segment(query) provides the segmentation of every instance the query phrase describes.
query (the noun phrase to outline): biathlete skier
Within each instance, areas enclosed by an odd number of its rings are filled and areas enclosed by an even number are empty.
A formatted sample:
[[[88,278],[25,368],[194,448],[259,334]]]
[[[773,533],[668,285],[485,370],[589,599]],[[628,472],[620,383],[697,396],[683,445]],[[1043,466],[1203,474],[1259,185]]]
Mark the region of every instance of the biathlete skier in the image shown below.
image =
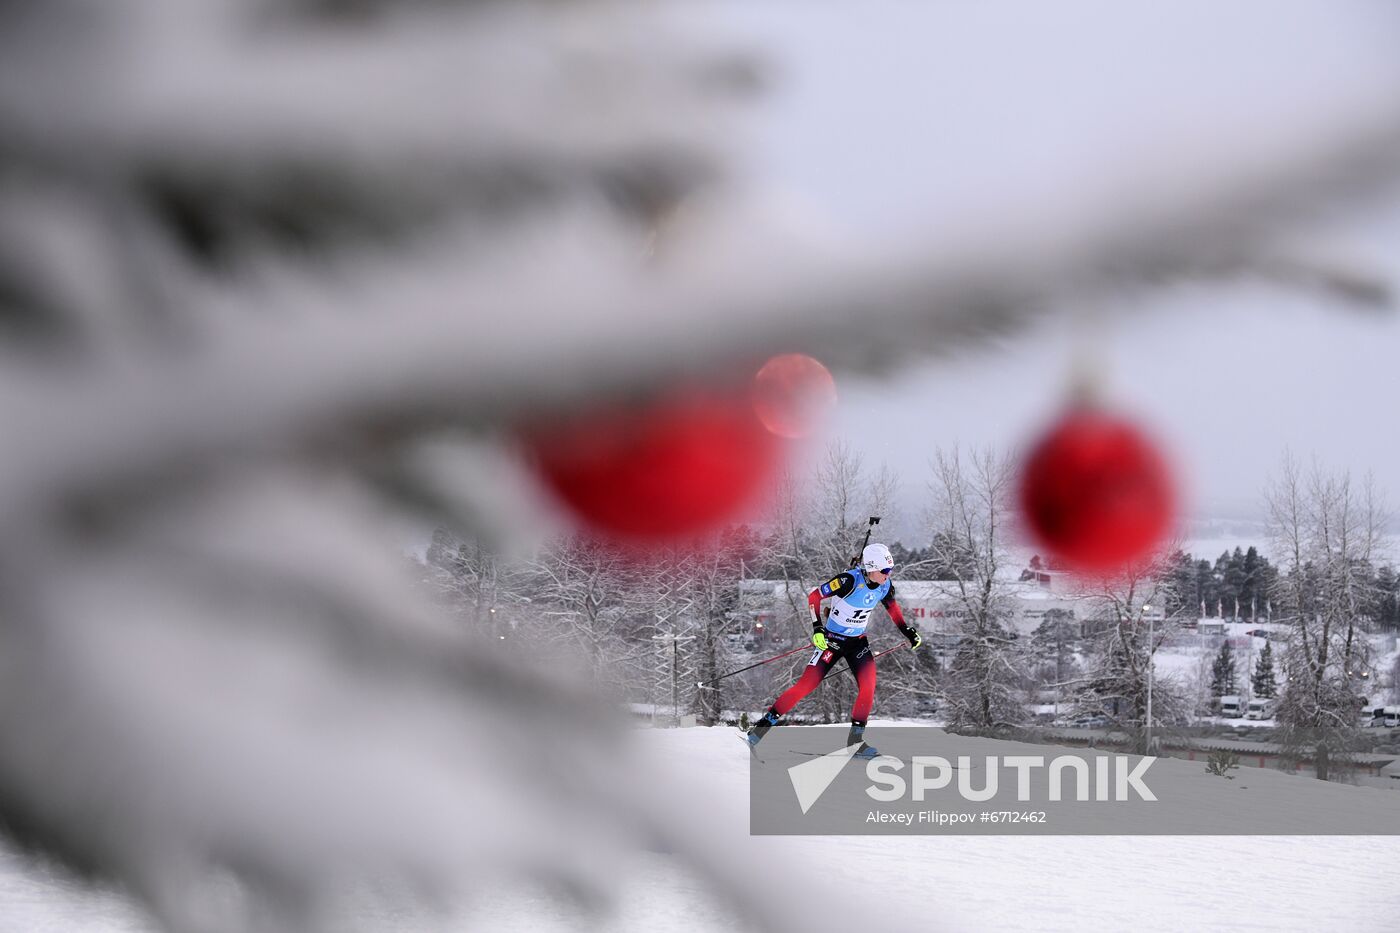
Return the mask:
[[[859,744],[857,755],[864,758],[875,758],[879,751],[862,741],[866,723],[873,704],[876,682],[876,668],[865,633],[869,619],[877,603],[883,604],[891,619],[913,648],[919,648],[922,639],[917,630],[905,622],[890,577],[894,568],[890,550],[882,544],[870,544],[863,549],[860,566],[838,575],[809,593],[808,602],[814,628],[812,639],[815,650],[804,672],[792,686],[775,700],[763,717],[748,730],[747,740],[751,748],[756,746],[774,725],[817,686],[840,659],[845,658],[858,686],[847,745]],[[828,598],[833,600],[829,614],[823,622],[820,604]]]

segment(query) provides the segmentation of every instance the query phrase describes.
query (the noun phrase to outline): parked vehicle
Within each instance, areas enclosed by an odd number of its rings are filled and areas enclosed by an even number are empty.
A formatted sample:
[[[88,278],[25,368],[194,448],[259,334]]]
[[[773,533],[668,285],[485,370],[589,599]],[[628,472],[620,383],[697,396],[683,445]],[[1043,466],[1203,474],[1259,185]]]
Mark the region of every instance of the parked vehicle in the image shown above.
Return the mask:
[[[1272,719],[1278,706],[1278,700],[1270,698],[1256,698],[1248,701],[1245,717],[1248,720],[1265,720]]]
[[[1220,696],[1219,701],[1220,716],[1227,718],[1240,718],[1244,716],[1246,711],[1246,702],[1241,696]]]
[[[1384,728],[1400,728],[1400,706],[1386,706],[1377,711],[1380,715],[1382,721],[1381,724]]]
[[[756,652],[759,647],[758,639],[751,635],[741,634],[729,634],[724,637],[726,644],[730,650],[735,652],[750,653]]]
[[[1360,711],[1358,721],[1358,725],[1362,728],[1381,728],[1384,724],[1384,708],[1380,706],[1376,706],[1366,705]]]

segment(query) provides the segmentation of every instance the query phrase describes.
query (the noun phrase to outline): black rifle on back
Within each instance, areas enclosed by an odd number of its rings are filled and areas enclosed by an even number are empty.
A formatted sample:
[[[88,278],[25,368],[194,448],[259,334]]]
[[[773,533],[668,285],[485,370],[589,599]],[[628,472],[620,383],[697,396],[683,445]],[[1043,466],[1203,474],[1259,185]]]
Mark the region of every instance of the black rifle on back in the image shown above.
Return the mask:
[[[861,546],[856,555],[852,557],[849,565],[850,569],[856,568],[860,564],[864,549],[869,543],[870,537],[873,530],[874,526],[879,524],[881,520],[881,516],[870,516],[868,520],[868,524],[864,539]]]

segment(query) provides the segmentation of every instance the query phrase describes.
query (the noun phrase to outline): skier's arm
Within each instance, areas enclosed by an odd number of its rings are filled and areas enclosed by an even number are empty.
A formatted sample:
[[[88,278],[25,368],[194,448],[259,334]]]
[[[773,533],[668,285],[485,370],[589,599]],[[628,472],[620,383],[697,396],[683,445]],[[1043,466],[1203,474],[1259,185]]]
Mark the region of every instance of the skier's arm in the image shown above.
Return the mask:
[[[909,642],[912,648],[918,648],[922,641],[921,636],[915,628],[908,625],[903,615],[902,610],[895,598],[894,586],[891,584],[889,591],[882,601],[890,617],[900,632]]]

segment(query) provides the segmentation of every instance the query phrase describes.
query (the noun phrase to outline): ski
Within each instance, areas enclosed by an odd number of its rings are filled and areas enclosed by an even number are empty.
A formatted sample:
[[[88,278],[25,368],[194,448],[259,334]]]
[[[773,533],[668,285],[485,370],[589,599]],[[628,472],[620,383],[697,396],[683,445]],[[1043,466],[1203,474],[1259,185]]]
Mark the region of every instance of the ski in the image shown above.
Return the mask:
[[[899,760],[896,756],[882,754],[878,754],[874,756],[865,756],[857,753],[851,756],[853,760],[860,760],[867,761],[880,759]],[[831,754],[831,752],[819,752],[799,751],[795,754],[811,757],[824,757]]]
[[[756,747],[748,742],[748,736],[746,732],[740,731],[738,735],[741,740],[750,753],[752,760],[756,761],[760,763],[764,763],[764,759],[757,755]]]

